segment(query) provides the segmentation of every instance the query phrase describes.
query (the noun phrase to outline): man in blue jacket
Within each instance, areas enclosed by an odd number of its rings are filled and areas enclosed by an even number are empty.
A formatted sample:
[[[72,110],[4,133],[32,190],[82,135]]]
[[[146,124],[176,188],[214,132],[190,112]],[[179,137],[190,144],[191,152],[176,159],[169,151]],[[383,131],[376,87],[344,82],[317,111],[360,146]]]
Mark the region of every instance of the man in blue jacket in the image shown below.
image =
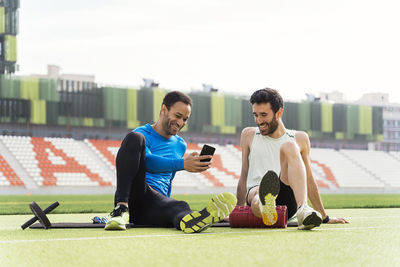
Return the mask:
[[[201,161],[212,157],[207,155],[201,156],[195,152],[183,158],[187,146],[185,141],[176,134],[185,126],[191,112],[192,101],[189,96],[181,92],[175,91],[169,93],[164,97],[158,121],[154,124],[141,126],[128,134],[123,141],[116,157],[117,181],[117,187],[115,195],[115,209],[110,213],[111,217],[104,230],[125,230],[126,218],[129,212],[129,222],[139,225],[150,225],[162,227],[174,227],[188,233],[201,232],[214,223],[219,221],[230,214],[236,204],[236,197],[230,193],[223,193],[212,197],[207,206],[203,210],[193,212],[187,203],[170,198],[172,181],[177,171],[185,170],[191,172],[201,172],[210,168],[211,162]]]

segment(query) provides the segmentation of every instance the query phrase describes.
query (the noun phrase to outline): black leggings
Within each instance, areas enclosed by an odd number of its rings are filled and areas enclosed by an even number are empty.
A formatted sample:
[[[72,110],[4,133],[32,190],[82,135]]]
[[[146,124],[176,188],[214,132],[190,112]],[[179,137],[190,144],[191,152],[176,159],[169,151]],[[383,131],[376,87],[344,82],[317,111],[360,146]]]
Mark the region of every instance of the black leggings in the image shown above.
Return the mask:
[[[116,160],[117,182],[117,187],[115,195],[115,205],[119,202],[127,202],[129,205],[130,222],[139,225],[150,225],[164,227],[174,227],[180,230],[180,221],[186,215],[192,212],[189,206],[186,202],[173,199],[163,195],[149,186],[145,180],[145,157],[146,145],[144,136],[140,133],[132,132],[125,137],[117,154]]]

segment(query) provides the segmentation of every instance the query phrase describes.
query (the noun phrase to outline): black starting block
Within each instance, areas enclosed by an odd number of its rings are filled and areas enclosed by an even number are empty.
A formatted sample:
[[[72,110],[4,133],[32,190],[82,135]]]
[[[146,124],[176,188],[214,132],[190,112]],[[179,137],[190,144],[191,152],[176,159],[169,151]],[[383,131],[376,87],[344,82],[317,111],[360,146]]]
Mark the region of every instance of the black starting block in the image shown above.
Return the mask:
[[[26,222],[21,226],[22,230],[26,229],[28,227],[34,223],[38,220],[44,229],[48,229],[52,226],[46,214],[50,212],[60,205],[57,201],[52,204],[49,206],[44,210],[42,210],[38,204],[34,201],[30,204],[30,208],[33,213],[35,216],[31,219]]]

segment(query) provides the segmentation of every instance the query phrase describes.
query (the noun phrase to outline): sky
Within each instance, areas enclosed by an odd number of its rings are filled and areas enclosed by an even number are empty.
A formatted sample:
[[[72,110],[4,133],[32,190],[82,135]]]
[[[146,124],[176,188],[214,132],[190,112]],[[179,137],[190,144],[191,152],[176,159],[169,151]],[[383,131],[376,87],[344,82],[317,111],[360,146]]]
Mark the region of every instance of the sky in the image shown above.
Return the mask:
[[[112,0],[22,0],[19,15],[18,55],[19,75],[46,73],[47,64],[59,65],[62,73],[90,74],[95,76],[99,84],[138,88],[143,84],[143,78],[152,78],[162,88],[188,91],[201,89],[203,84],[209,84],[223,92],[247,95],[258,89],[269,87],[279,90],[285,100],[300,101],[309,93],[319,96],[320,92],[342,91],[347,101],[357,100],[365,93],[388,93],[390,102],[400,103],[400,36],[399,32],[400,18],[400,1],[340,0],[331,1],[265,0]]]

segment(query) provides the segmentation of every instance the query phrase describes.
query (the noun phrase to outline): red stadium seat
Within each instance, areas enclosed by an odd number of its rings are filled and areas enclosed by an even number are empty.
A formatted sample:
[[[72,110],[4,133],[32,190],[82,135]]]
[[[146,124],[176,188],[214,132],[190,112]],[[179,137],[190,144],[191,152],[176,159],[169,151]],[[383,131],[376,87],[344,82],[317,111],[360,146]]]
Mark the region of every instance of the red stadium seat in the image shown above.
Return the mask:
[[[20,178],[19,177],[5,160],[3,156],[1,154],[0,157],[0,181],[1,185],[6,185],[7,183],[11,186],[24,186],[24,184]],[[1,179],[4,177],[6,179]]]

